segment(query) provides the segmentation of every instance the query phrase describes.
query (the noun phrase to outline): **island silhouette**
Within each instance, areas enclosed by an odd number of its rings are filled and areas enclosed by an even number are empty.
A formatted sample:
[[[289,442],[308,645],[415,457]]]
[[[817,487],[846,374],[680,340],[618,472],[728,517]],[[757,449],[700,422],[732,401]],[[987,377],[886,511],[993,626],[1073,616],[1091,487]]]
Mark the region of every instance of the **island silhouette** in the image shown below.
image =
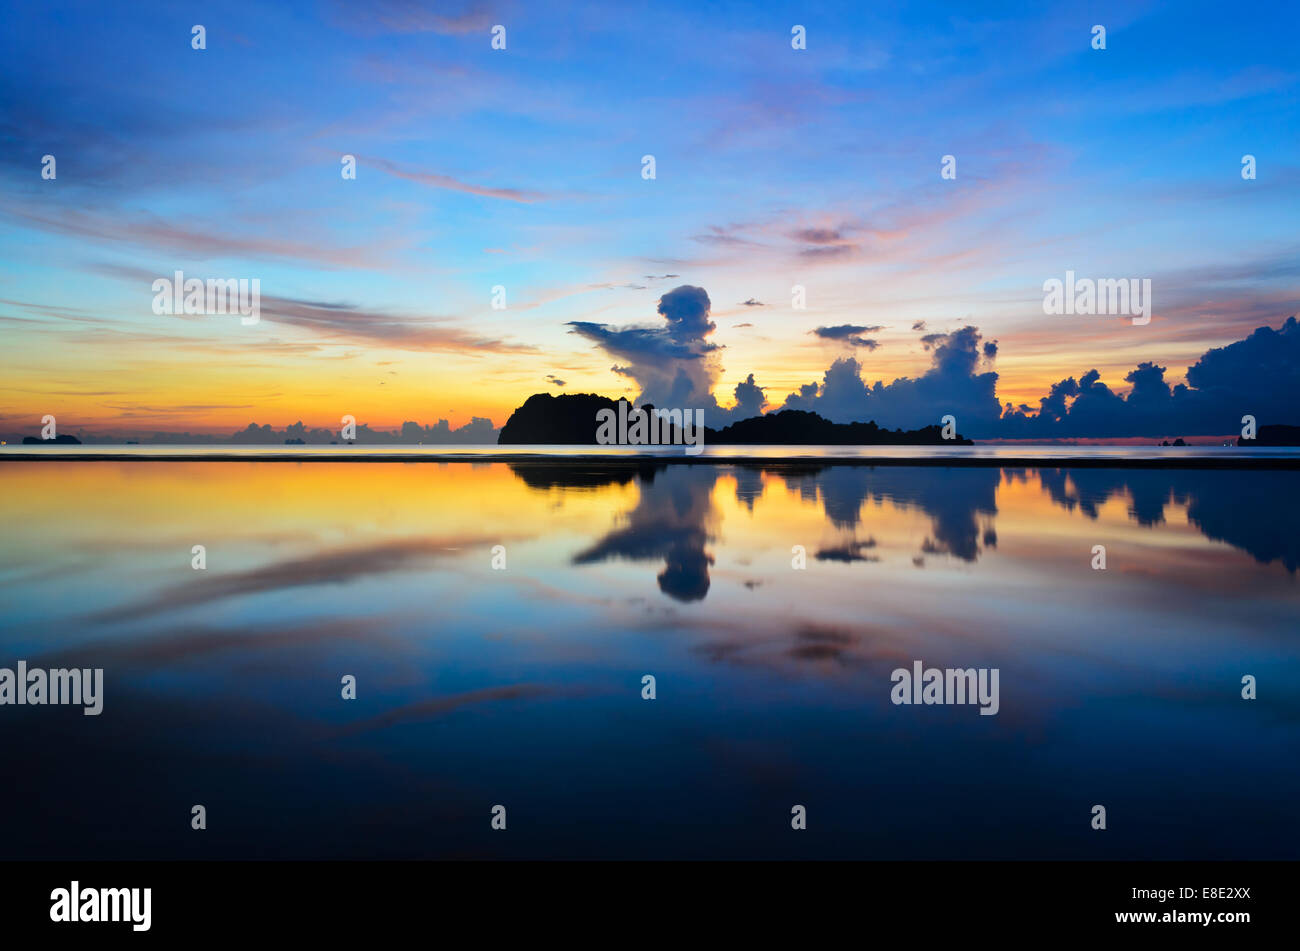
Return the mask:
[[[41,437],[29,436],[25,436],[22,441],[22,445],[82,445],[81,440],[74,436],[67,434],[60,434],[56,436],[48,439]]]
[[[1237,439],[1237,446],[1251,445],[1273,447],[1300,447],[1300,426],[1273,424],[1260,425],[1254,440],[1248,440],[1243,437]]]
[[[945,440],[938,424],[914,430],[888,430],[870,422],[835,423],[812,411],[789,409],[741,420],[718,429],[705,426],[705,442],[715,444],[754,445],[973,445],[972,441],[958,434]],[[562,394],[537,393],[513,412],[501,430],[498,439],[499,445],[597,445],[598,413],[608,409],[618,415],[620,404],[625,404],[624,414],[636,411],[626,398],[616,400],[595,394]],[[683,442],[677,427],[665,420],[659,445]],[[648,402],[639,409],[652,413],[656,408]]]

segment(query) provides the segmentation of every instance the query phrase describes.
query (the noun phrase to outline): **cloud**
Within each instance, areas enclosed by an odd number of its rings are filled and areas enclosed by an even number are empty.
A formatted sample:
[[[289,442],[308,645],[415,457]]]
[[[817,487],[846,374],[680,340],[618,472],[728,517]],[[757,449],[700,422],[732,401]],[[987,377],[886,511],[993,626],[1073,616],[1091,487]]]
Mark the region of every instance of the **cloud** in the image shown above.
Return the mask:
[[[752,297],[742,302],[741,301],[742,306],[755,307],[761,307],[766,305]]]
[[[704,288],[683,285],[663,295],[656,310],[668,321],[670,337],[679,342],[701,340],[716,328],[709,318],[711,303]]]
[[[1244,340],[1205,352],[1187,372],[1187,383],[1171,386],[1165,379],[1166,367],[1144,361],[1126,375],[1127,395],[1115,392],[1103,382],[1097,369],[1057,382],[1040,401],[1037,411],[1023,404],[1002,406],[997,397],[999,344],[971,325],[949,333],[925,333],[919,340],[930,356],[930,366],[919,376],[867,383],[860,360],[848,354],[833,361],[819,380],[803,384],[773,408],[809,410],[835,422],[872,421],[883,427],[912,429],[938,423],[946,414],[956,416],[959,433],[974,438],[1037,438],[1224,435],[1240,430],[1242,415],[1254,415],[1259,423],[1296,422],[1300,391],[1300,324],[1292,316],[1277,330],[1262,326]],[[734,388],[734,405],[723,410],[711,393],[722,374],[706,290],[684,284],[662,296],[657,309],[664,326],[620,328],[580,320],[569,324],[573,332],[588,338],[617,360],[612,369],[641,385],[640,404],[705,408],[708,425],[717,426],[759,414],[768,403],[752,372]],[[863,335],[884,327],[845,324],[819,327],[810,332],[823,340],[874,350],[879,343]],[[819,232],[805,236],[831,240],[835,235]],[[913,331],[925,331],[925,321],[915,321]]]
[[[482,3],[456,4],[432,3],[425,0],[374,0],[362,6],[336,0],[331,6],[331,13],[336,21],[357,32],[369,34],[388,32],[401,34],[428,33],[456,36],[488,32],[495,21],[490,10]]]
[[[812,226],[794,230],[786,235],[791,241],[804,246],[798,253],[799,257],[806,260],[832,260],[854,256],[862,248],[862,240],[851,236],[852,232],[860,229],[847,225],[837,227]]]
[[[791,238],[798,242],[822,245],[834,245],[847,243],[848,239],[839,229],[821,228],[807,228],[797,230],[791,234]]]
[[[853,357],[838,358],[826,371],[821,382],[806,384],[786,398],[782,408],[809,410],[835,422],[874,420],[879,426],[913,428],[938,423],[943,415],[954,414],[964,435],[976,423],[995,424],[1001,411],[995,394],[997,375],[991,368],[991,357],[983,354],[979,329],[969,326],[951,334],[932,334],[924,340],[932,355],[931,367],[917,379],[904,377],[887,384],[880,381],[869,387],[862,378],[862,365]],[[842,328],[829,328],[839,334]]]
[[[735,404],[731,412],[732,417],[737,420],[747,419],[761,414],[766,403],[764,388],[757,385],[754,374],[750,373],[745,380],[737,384],[733,392]]]
[[[636,381],[642,387],[637,403],[649,402],[660,407],[702,408],[711,413],[718,408],[710,392],[721,371],[715,356],[717,346],[706,339],[716,327],[710,319],[711,303],[705,289],[682,284],[660,297],[657,310],[666,323],[656,327],[613,328],[607,325],[583,321],[568,322],[573,332],[594,341],[609,355],[625,363],[614,367],[615,371]]]
[[[742,225],[730,225],[728,226],[709,226],[707,232],[693,236],[693,240],[705,244],[731,248],[754,249],[765,247],[762,244],[740,236],[739,232],[746,227]]]
[[[547,374],[546,379],[554,385],[560,388],[566,387],[566,381],[558,378],[551,374]]]
[[[817,336],[829,339],[849,339],[859,334],[877,332],[886,328],[879,325],[873,326],[844,324],[843,325],[817,327],[814,332]]]
[[[415,171],[404,169],[385,159],[358,156],[358,161],[397,177],[432,187],[451,190],[527,204],[545,200],[545,195],[537,192],[514,188],[497,188],[468,183],[447,175],[431,172]]]
[[[800,257],[807,259],[820,260],[829,260],[849,257],[856,253],[857,247],[849,245],[838,245],[834,246],[813,247],[804,249],[799,252]]]
[[[1241,431],[1243,415],[1253,415],[1259,424],[1296,422],[1300,397],[1300,324],[1292,315],[1277,330],[1261,326],[1244,339],[1205,352],[1186,372],[1187,383],[1171,386],[1164,378],[1168,368],[1149,361],[1140,363],[1124,377],[1131,387],[1126,396],[1116,392],[1101,380],[1097,369],[1056,382],[1040,400],[1037,412],[1008,404],[998,425],[991,432],[1009,438],[1034,438],[1229,435]]]
[[[55,211],[13,205],[5,212],[15,220],[47,232],[85,238],[99,243],[124,244],[204,259],[232,257],[250,259],[272,258],[312,263],[332,268],[368,268],[382,266],[384,248],[364,245],[355,247],[331,246],[317,240],[300,240],[267,236],[263,234],[247,236],[224,232],[215,228],[189,229],[147,213],[106,215],[63,206]]]
[[[573,332],[596,342],[606,353],[620,361],[611,370],[637,382],[641,388],[636,404],[650,403],[661,408],[698,408],[704,410],[706,425],[719,428],[737,420],[760,414],[767,401],[752,373],[734,388],[735,405],[723,409],[711,392],[723,373],[717,353],[721,348],[707,339],[717,327],[710,319],[711,302],[704,288],[683,284],[661,296],[656,309],[665,322],[663,326],[618,328],[585,321],[568,322]]]
[[[858,347],[864,347],[872,351],[878,348],[881,344],[876,340],[860,336],[865,333],[877,332],[885,328],[881,326],[867,326],[846,324],[842,325],[819,327],[810,332],[823,339],[839,341]]]
[[[389,346],[405,349],[477,355],[488,353],[536,353],[536,347],[479,335],[449,324],[452,318],[436,316],[409,316],[361,308],[345,303],[317,302],[263,295],[261,302],[261,317],[276,322],[300,327],[321,335],[338,339],[358,339],[381,342]]]
[[[825,372],[821,381],[804,384],[781,404],[781,408],[810,410],[836,422],[875,420],[880,426],[913,428],[938,422],[943,415],[954,414],[960,433],[973,438],[1103,438],[1231,435],[1241,430],[1243,415],[1253,415],[1259,424],[1300,422],[1300,323],[1292,315],[1277,329],[1260,327],[1244,339],[1205,352],[1186,372],[1187,383],[1172,385],[1165,379],[1168,367],[1143,360],[1123,377],[1129,392],[1114,391],[1095,369],[1053,383],[1035,409],[1022,403],[999,408],[996,393],[998,374],[991,368],[1000,348],[996,340],[984,340],[977,327],[968,326],[952,333],[931,333],[920,338],[923,346],[931,355],[931,366],[922,376],[868,384],[862,378],[862,365],[853,357],[839,357]],[[820,337],[851,341],[860,328],[846,325],[815,330]]]
[[[378,342],[399,349],[479,355],[487,353],[536,353],[536,346],[508,342],[502,339],[479,335],[455,326],[451,317],[432,315],[409,315],[362,307],[346,302],[315,301],[264,294],[260,295],[260,319],[272,322],[299,327],[332,341]],[[170,273],[158,274],[142,268],[101,263],[93,268],[99,273],[142,285],[142,297],[153,298],[152,282],[159,277],[172,278]],[[208,315],[173,315],[162,319],[217,321],[228,318]],[[204,279],[199,273],[186,276]]]

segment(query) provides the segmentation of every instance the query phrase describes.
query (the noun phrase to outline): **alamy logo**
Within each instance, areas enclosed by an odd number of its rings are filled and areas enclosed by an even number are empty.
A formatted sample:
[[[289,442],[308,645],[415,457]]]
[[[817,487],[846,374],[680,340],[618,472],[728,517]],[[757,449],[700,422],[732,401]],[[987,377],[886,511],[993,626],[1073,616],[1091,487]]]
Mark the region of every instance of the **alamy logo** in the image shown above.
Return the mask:
[[[894,686],[891,691],[891,700],[895,705],[912,704],[980,704],[980,715],[996,715],[1000,709],[999,688],[1000,668],[979,668],[954,669],[923,668],[921,660],[915,660],[911,671],[905,668],[895,669],[890,676]]]
[[[1133,325],[1144,325],[1150,322],[1152,310],[1151,279],[1076,279],[1073,270],[1067,270],[1065,281],[1054,278],[1046,280],[1043,285],[1044,296],[1043,309],[1046,315],[1131,315]]]
[[[184,278],[183,272],[177,270],[173,279],[160,278],[151,283],[154,296],[152,307],[154,313],[160,315],[214,315],[239,314],[243,325],[254,325],[260,321],[260,279],[212,279]]]
[[[26,661],[18,661],[16,670],[0,667],[0,705],[84,705],[83,715],[91,716],[100,715],[103,705],[103,669],[28,669]]]
[[[628,411],[630,404],[625,400],[619,400],[617,414],[612,408],[602,408],[596,414],[597,427],[596,442],[601,445],[684,445],[687,455],[697,455],[703,451],[704,433],[703,409],[677,409],[667,410],[650,407]]]
[[[151,888],[81,888],[78,881],[73,880],[68,888],[56,888],[51,893],[50,920],[56,922],[130,922],[134,931],[143,932],[151,928]]]

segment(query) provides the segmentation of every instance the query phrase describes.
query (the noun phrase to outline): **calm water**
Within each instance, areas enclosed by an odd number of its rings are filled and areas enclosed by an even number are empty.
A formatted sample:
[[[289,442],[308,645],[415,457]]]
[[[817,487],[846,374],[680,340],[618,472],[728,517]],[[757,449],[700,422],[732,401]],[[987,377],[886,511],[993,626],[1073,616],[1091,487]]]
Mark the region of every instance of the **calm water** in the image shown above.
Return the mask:
[[[722,460],[742,458],[789,459],[919,459],[1045,460],[1065,464],[1072,460],[1114,460],[1119,463],[1138,458],[1161,460],[1209,459],[1216,460],[1285,459],[1300,460],[1300,447],[1187,446],[1183,447],[1045,444],[985,444],[970,446],[933,446],[705,445],[700,456]],[[409,457],[462,459],[527,456],[543,458],[580,456],[601,459],[646,455],[671,459],[684,456],[683,446],[645,446],[481,445],[375,445],[353,446],[321,445],[304,446],[266,445],[185,445],[25,446],[12,444],[0,447],[0,457],[38,452],[43,456],[74,458],[81,455],[199,457],[214,455],[236,457],[267,456],[307,458],[343,455],[366,458]]]
[[[613,464],[498,463],[22,462],[0,462],[0,667],[104,667],[104,713],[85,718],[79,708],[0,706],[0,747],[6,755],[0,858],[261,857],[429,857],[1300,858],[1300,586],[1300,506],[1295,472]],[[1000,669],[1000,713],[981,717],[976,706],[893,706],[890,671],[912,665]],[[808,831],[790,831],[791,805],[808,807]],[[208,830],[190,831],[191,805],[207,806]],[[492,805],[507,806],[507,832],[489,829]],[[1088,827],[1094,803],[1108,807],[1107,831]],[[1240,699],[1242,675],[1257,677],[1259,700]],[[340,699],[342,675],[357,677],[357,700]],[[641,699],[642,675],[657,677],[657,700]],[[192,545],[206,546],[207,570],[191,569]],[[1106,546],[1107,570],[1092,570],[1093,545]],[[492,570],[495,545],[505,546],[506,570]],[[806,570],[792,569],[793,546],[806,550]]]

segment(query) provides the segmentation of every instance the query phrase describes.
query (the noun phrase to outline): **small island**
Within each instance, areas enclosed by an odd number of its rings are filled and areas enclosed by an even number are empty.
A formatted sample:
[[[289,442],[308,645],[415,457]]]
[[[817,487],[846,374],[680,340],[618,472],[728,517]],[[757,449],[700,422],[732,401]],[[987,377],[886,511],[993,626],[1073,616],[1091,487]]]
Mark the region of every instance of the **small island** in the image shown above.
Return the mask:
[[[1290,447],[1300,447],[1300,426],[1275,424],[1266,424],[1259,427],[1255,439],[1246,439],[1238,436],[1237,446]]]
[[[973,445],[972,441],[957,434],[954,438],[944,440],[941,427],[936,424],[913,430],[890,430],[879,427],[873,422],[834,423],[813,412],[800,410],[785,410],[778,412],[754,417],[734,423],[720,430],[707,432],[707,440],[716,444],[771,445]]]
[[[720,429],[705,428],[704,443],[735,445],[972,445],[972,441],[957,434],[953,439],[943,439],[942,428],[936,424],[913,430],[887,430],[872,422],[835,423],[815,413],[801,410],[785,410],[738,421]],[[532,395],[513,412],[501,430],[498,439],[498,445],[597,445],[598,413],[607,409],[618,415],[620,403],[626,404],[625,412],[633,412],[631,401],[612,399],[595,394],[568,394],[556,396],[546,393]],[[669,426],[660,444],[673,444],[676,426]],[[641,409],[652,412],[654,407],[647,403]]]
[[[49,439],[31,436],[24,437],[22,441],[22,445],[81,445],[81,441],[77,437],[65,434],[61,434]]]

